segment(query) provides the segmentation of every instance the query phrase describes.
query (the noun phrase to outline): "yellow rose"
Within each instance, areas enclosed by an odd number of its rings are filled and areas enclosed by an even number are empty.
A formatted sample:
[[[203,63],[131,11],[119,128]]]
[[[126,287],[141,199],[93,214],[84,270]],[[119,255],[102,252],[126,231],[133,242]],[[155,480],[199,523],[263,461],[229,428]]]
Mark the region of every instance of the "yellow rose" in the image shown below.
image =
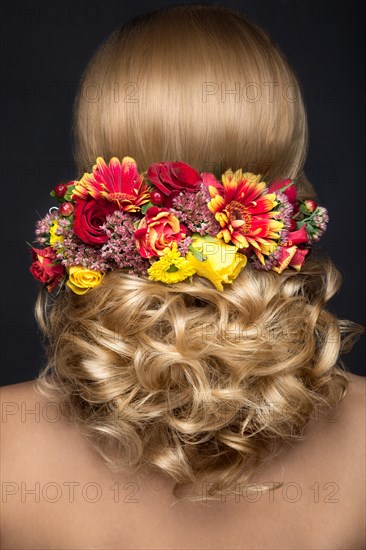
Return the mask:
[[[80,295],[85,293],[92,288],[98,285],[101,281],[104,275],[97,271],[95,271],[79,266],[71,266],[68,270],[68,274],[69,278],[66,283],[75,293]]]
[[[237,253],[238,249],[236,246],[227,244],[222,240],[212,237],[204,237],[197,235],[193,237],[191,246],[199,255],[203,255],[204,261],[199,260],[194,253],[190,252],[186,255],[186,259],[191,263],[196,270],[196,274],[208,279],[213,283],[217,290],[224,291],[223,284],[231,284],[245,266],[247,262],[247,257],[241,253]]]

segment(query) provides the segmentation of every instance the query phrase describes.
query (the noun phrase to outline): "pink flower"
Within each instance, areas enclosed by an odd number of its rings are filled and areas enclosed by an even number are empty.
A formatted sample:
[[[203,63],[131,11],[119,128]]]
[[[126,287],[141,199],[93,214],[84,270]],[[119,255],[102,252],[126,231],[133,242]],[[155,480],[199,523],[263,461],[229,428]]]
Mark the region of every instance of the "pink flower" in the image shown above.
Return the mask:
[[[205,184],[208,189],[209,186],[213,186],[217,188],[218,189],[220,189],[221,185],[221,184],[212,173],[208,172],[202,172],[201,175],[203,183]]]
[[[178,218],[166,209],[153,206],[148,209],[145,216],[140,222],[138,228],[135,232],[135,243],[142,257],[147,258],[163,255],[165,247],[171,248],[174,242],[178,243],[186,237],[187,230],[184,225],[180,223]]]

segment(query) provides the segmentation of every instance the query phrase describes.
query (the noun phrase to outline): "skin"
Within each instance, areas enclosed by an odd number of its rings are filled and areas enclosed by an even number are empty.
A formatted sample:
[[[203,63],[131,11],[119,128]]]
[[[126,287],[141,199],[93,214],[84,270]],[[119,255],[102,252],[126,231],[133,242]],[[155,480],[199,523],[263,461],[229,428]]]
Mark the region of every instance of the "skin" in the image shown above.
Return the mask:
[[[87,441],[82,438],[72,423],[60,420],[54,421],[56,409],[34,391],[33,381],[4,387],[1,391],[2,409],[1,440],[1,480],[2,484],[1,527],[3,549],[83,549],[87,548],[114,549],[272,549],[362,549],[366,547],[365,526],[365,432],[366,378],[346,373],[352,384],[336,415],[310,420],[303,439],[253,476],[253,482],[286,481],[285,489],[272,492],[272,503],[267,492],[260,494],[254,503],[244,496],[224,502],[189,503],[182,501],[171,507],[173,482],[162,474],[155,472],[116,475],[109,470]],[[28,492],[36,487],[39,483],[39,503],[35,493]],[[39,406],[37,414],[25,413]],[[101,497],[97,501],[97,489]]]

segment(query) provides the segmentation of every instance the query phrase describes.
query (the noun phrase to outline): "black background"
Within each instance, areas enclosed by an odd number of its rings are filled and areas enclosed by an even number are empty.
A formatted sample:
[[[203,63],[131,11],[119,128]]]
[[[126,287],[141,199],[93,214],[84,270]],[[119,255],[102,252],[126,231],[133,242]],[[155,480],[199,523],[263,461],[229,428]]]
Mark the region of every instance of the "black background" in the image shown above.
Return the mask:
[[[32,313],[38,286],[29,272],[30,254],[25,241],[33,242],[35,220],[46,213],[53,203],[48,194],[55,184],[82,176],[75,173],[72,155],[71,121],[72,107],[78,81],[85,66],[99,44],[118,26],[135,15],[166,6],[194,4],[198,2],[150,1],[30,1],[2,2],[0,38],[2,54],[1,87],[1,272],[2,276],[1,293],[2,315],[1,321],[2,385],[33,379],[44,362],[40,336]],[[332,299],[328,307],[341,318],[348,318],[365,325],[365,236],[364,85],[363,58],[364,36],[362,4],[341,1],[255,0],[218,2],[217,4],[242,11],[266,29],[280,46],[297,74],[302,85],[309,119],[310,143],[306,172],[318,192],[320,203],[328,207],[331,223],[321,243],[343,274],[343,285],[340,293]],[[364,336],[351,353],[343,357],[348,371],[363,375]]]

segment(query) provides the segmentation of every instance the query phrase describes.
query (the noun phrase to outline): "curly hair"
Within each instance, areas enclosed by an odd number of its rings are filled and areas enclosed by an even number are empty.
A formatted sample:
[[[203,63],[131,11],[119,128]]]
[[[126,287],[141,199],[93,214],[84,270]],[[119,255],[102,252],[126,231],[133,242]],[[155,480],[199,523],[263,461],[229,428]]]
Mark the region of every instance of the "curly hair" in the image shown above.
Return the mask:
[[[66,286],[53,298],[42,288],[36,303],[36,318],[47,340],[47,363],[37,379],[37,390],[58,403],[65,415],[72,417],[111,468],[122,469],[156,468],[174,479],[176,496],[182,487],[207,482],[205,497],[214,499],[237,492],[236,482],[247,482],[260,465],[303,436],[306,425],[316,409],[336,409],[349,386],[340,355],[350,349],[364,327],[338,318],[324,307],[341,286],[341,274],[328,257],[315,248],[300,272],[286,268],[281,274],[270,271],[258,271],[247,265],[231,286],[219,293],[207,279],[196,276],[192,283],[162,284],[118,270],[106,274],[99,286],[83,295],[76,295]],[[265,32],[240,14],[219,7],[189,6],[164,9],[132,20],[113,33],[92,58],[83,75],[75,104],[75,158],[78,171],[87,170],[97,157],[132,156],[142,172],[152,163],[177,158],[199,170],[213,162],[222,172],[229,168],[255,171],[271,179],[279,177],[295,178],[299,198],[317,196],[302,170],[307,148],[307,125],[300,87],[283,55]],[[137,101],[116,100],[115,93],[133,84],[140,93]],[[242,84],[238,100],[227,100],[238,84]],[[101,91],[95,101],[87,94],[94,89]],[[261,93],[259,99],[249,93],[250,86]],[[287,93],[289,83],[296,94],[290,98]],[[273,94],[265,97],[271,83]]]
[[[286,269],[280,276],[273,272],[259,272],[249,266],[242,271],[231,287],[220,293],[205,279],[197,276],[193,283],[166,285],[118,271],[107,273],[100,285],[87,295],[77,296],[66,288],[50,305],[48,292],[41,289],[36,306],[37,317],[44,333],[49,337],[49,361],[38,381],[39,390],[59,404],[66,415],[73,418],[110,466],[120,468],[157,467],[175,480],[175,494],[182,485],[211,481],[205,497],[212,498],[235,492],[236,481],[244,483],[264,461],[273,458],[285,444],[301,438],[305,427],[316,407],[321,411],[334,410],[346,393],[348,384],[339,355],[350,349],[363,328],[351,321],[339,320],[323,306],[340,287],[341,275],[329,259],[310,259],[300,273]]]

